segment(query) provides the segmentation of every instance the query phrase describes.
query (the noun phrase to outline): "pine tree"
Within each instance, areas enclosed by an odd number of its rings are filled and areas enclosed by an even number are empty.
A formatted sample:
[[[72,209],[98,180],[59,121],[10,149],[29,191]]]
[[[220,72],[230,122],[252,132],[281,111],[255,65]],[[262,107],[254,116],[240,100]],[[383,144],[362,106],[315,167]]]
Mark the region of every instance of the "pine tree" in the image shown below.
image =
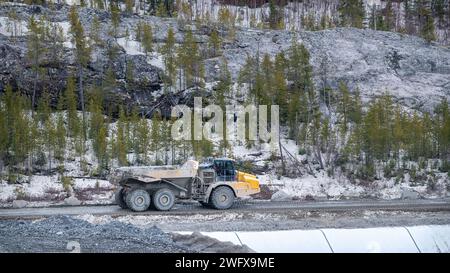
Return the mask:
[[[274,0],[270,0],[272,1],[269,1],[269,25],[271,29],[279,29],[281,28],[283,15],[282,11],[280,11],[280,8],[275,5]]]
[[[94,4],[95,8],[102,10],[106,9],[105,8],[104,1],[102,0],[94,0]]]
[[[50,102],[50,95],[48,91],[44,90],[42,95],[38,103],[37,111],[38,115],[38,118],[41,123],[45,123],[50,117],[51,113]]]
[[[90,49],[84,33],[84,31],[75,6],[72,6],[69,15],[71,27],[70,30],[72,36],[72,40],[75,45],[75,54],[78,71],[79,94],[80,102],[83,115],[82,121],[83,127],[83,138],[86,139],[85,131],[86,127],[85,108],[84,94],[83,81],[83,73],[84,69],[90,61]]]
[[[101,40],[99,35],[101,30],[101,25],[99,19],[97,15],[94,15],[94,16],[92,20],[91,26],[89,34],[91,39],[95,45],[102,45],[103,43],[103,41]]]
[[[120,21],[120,8],[117,2],[111,1],[110,3],[111,21],[111,35],[115,38],[117,38]]]
[[[132,14],[133,10],[134,2],[134,0],[125,0],[125,10],[127,14]]]
[[[220,147],[222,154],[225,154],[225,151],[229,145],[227,138],[226,117],[225,113],[226,107],[226,97],[230,95],[232,81],[231,80],[231,75],[228,68],[228,65],[225,59],[223,59],[220,68],[220,75],[219,80],[215,88],[216,92],[215,91],[216,96],[215,103],[220,106],[224,114],[222,118],[223,125],[222,136],[223,140],[221,140]]]
[[[183,43],[178,49],[178,55],[177,53],[178,62],[183,73],[185,85],[183,86],[188,87],[193,86],[200,86],[200,78],[203,78],[204,69],[201,56],[198,47],[197,42],[191,30],[189,28],[186,32]]]
[[[34,75],[33,84],[32,105],[31,103],[33,109],[35,107],[36,97],[37,85],[39,78],[39,74],[42,73],[40,65],[43,57],[46,52],[45,39],[45,27],[43,19],[39,21],[35,20],[34,16],[31,16],[28,23],[29,34],[28,39],[28,49],[27,53]]]
[[[157,7],[156,12],[156,16],[161,17],[167,17],[168,15],[168,14],[165,3],[163,2],[165,1],[160,1]]]
[[[137,149],[138,159],[139,163],[148,164],[148,148],[150,139],[149,132],[149,128],[147,120],[143,117],[141,118],[140,118],[137,124],[136,133],[136,138],[138,139],[137,144],[138,142]]]
[[[362,0],[341,0],[339,4],[338,10],[340,17],[340,26],[345,27],[350,27],[363,28],[363,20],[365,16],[364,5]]]
[[[66,89],[64,95],[64,100],[67,111],[68,136],[76,138],[80,135],[81,131],[81,126],[78,115],[77,110],[77,102],[75,92],[75,82],[73,77],[69,76],[67,83]]]
[[[118,160],[119,166],[124,166],[128,165],[127,156],[128,147],[127,149],[128,144],[126,128],[128,122],[124,111],[122,107],[120,107],[119,112],[119,119],[118,119],[116,132],[114,145],[115,145],[114,151],[113,153]]]
[[[32,138],[31,131],[32,127],[30,126],[32,122],[29,119],[26,114],[26,109],[27,101],[24,97],[13,91],[11,86],[7,84],[2,100],[2,109],[4,106],[5,121],[4,128],[7,137],[6,144],[6,153],[8,156],[7,164],[13,166],[24,162],[28,155],[29,156],[34,144],[35,138]]]
[[[349,120],[350,110],[352,106],[352,102],[349,90],[347,86],[344,82],[340,82],[339,85],[339,96],[338,111],[341,115],[342,116],[341,123],[341,131],[344,135],[347,132]]]
[[[163,55],[164,66],[165,68],[166,84],[171,86],[172,88],[175,84],[176,80],[176,75],[177,65],[176,58],[175,37],[174,32],[172,28],[169,28],[167,34],[166,43],[162,46],[161,50],[161,54]]]
[[[150,145],[150,149],[154,155],[155,160],[155,164],[159,165],[159,160],[158,156],[160,148],[161,136],[161,130],[160,119],[158,113],[154,113],[152,118],[151,129],[151,134],[150,138],[151,140]]]
[[[230,11],[227,7],[223,6],[221,6],[218,12],[218,20],[219,24],[224,26],[228,28],[233,28],[235,23],[234,17],[232,15]]]
[[[425,7],[423,7],[419,9],[419,16],[424,19],[422,25],[421,23],[420,33],[421,37],[425,39],[426,41],[430,42],[436,40],[435,28],[434,23],[434,19],[429,9]]]
[[[286,80],[286,73],[287,61],[285,57],[283,52],[281,52],[276,55],[275,59],[274,68],[274,89],[270,95],[273,99],[274,105],[279,105],[281,122],[285,122],[287,120],[288,102],[288,90]]]
[[[437,141],[438,151],[437,151],[440,158],[445,161],[449,162],[450,160],[449,155],[450,157],[450,115],[449,104],[446,99],[443,99],[440,104],[435,107],[435,119],[434,123],[436,128],[434,129]]]
[[[66,131],[64,117],[62,113],[58,113],[57,117],[56,126],[55,139],[56,143],[55,152],[55,158],[61,162],[61,163],[64,162],[64,158],[66,151]]]
[[[264,82],[260,99],[260,101],[259,99],[260,104],[265,105],[273,104],[274,103],[273,98],[275,97],[271,95],[276,91],[274,91],[273,70],[274,69],[272,61],[269,55],[265,54],[263,58],[263,60],[261,64],[261,69],[262,75],[264,79]]]
[[[211,53],[210,57],[215,57],[219,55],[220,53],[221,43],[221,39],[217,31],[218,30],[213,29],[209,38],[208,46],[209,50]]]
[[[143,25],[142,34],[142,45],[144,49],[145,54],[147,55],[153,52],[153,35],[151,26],[149,24],[145,24]]]
[[[98,88],[93,88],[90,93],[89,106],[90,117],[89,126],[89,136],[94,142],[94,147],[97,146],[95,142],[99,133],[100,129],[104,126],[103,105],[103,100],[101,92]],[[95,147],[94,150],[98,150]]]
[[[47,61],[49,61],[56,66],[61,64],[65,54],[64,47],[64,43],[66,40],[62,26],[57,23],[46,23],[50,25],[47,27],[46,36],[47,45],[46,46],[47,50],[46,51],[46,55],[48,56]]]
[[[127,90],[129,90],[133,88],[134,84],[134,64],[132,60],[128,60],[126,70],[126,78],[125,78],[127,86]]]

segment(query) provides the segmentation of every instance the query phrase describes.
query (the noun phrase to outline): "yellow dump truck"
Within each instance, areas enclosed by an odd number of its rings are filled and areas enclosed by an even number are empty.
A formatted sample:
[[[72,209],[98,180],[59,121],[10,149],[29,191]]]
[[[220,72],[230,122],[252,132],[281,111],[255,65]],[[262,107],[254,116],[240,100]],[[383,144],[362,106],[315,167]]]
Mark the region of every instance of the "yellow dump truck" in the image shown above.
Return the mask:
[[[151,207],[160,211],[170,210],[174,205],[176,199],[190,199],[195,200],[207,207],[218,209],[228,209],[232,206],[236,199],[260,192],[259,181],[255,175],[235,170],[235,162],[231,159],[223,158],[209,160],[201,164],[191,159],[181,166],[135,167],[124,167],[115,169],[109,179],[111,183],[115,184],[119,186],[115,196],[117,205],[123,208],[128,208],[134,211],[144,211]]]

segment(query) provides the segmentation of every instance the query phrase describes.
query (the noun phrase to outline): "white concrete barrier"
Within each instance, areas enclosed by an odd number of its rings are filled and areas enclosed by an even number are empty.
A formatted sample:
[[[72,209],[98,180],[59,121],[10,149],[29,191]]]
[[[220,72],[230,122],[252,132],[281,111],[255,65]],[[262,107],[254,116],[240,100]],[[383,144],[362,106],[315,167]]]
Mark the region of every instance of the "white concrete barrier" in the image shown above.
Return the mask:
[[[325,238],[320,230],[292,230],[288,231],[278,231],[256,232],[236,232],[242,243],[246,245],[257,252],[264,253],[328,253],[332,252]]]
[[[251,232],[200,232],[204,235],[214,238],[218,240],[231,242],[235,244],[246,245],[255,251],[261,253],[323,253],[338,252],[374,253],[378,252],[389,253],[446,252],[450,252],[450,225],[443,226],[425,226],[403,227],[390,227],[358,229],[338,229],[304,230],[271,231]],[[178,232],[184,234],[190,234],[193,232]]]
[[[450,253],[450,226],[416,226],[407,228],[421,252],[426,253]]]
[[[386,228],[351,229],[323,229],[324,233],[330,244],[334,252],[340,253],[344,252],[369,253],[388,253],[392,252],[397,253],[399,252],[404,253],[415,253],[419,252],[407,230],[402,227],[390,227]]]

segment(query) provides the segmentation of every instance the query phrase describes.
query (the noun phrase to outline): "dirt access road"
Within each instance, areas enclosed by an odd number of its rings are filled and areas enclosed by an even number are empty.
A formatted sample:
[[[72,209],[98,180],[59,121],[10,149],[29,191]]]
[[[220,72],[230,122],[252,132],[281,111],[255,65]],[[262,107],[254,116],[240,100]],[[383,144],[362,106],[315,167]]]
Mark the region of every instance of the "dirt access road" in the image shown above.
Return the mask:
[[[70,216],[85,220],[93,224],[106,224],[112,221],[117,221],[149,229],[155,225],[164,231],[258,231],[329,228],[359,228],[393,226],[438,225],[445,225],[450,224],[450,198],[446,199],[420,200],[396,200],[386,201],[364,200],[330,201],[295,201],[277,202],[252,200],[238,203],[230,210],[223,211],[207,209],[194,202],[178,203],[172,211],[162,212],[150,210],[142,213],[136,213],[122,209],[115,205],[101,206],[52,207],[42,208],[0,209],[0,225],[4,219],[18,222],[28,219],[32,220],[57,216]]]

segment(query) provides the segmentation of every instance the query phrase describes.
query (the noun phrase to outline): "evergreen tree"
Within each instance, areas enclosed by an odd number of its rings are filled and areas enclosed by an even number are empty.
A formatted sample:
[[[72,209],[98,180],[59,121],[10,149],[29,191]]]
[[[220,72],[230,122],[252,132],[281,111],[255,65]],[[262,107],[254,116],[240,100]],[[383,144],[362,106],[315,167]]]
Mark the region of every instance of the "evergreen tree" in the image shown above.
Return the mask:
[[[111,22],[111,35],[115,38],[117,38],[120,21],[120,8],[118,4],[114,1],[110,1]]]
[[[365,16],[364,5],[362,0],[341,0],[339,4],[338,10],[340,17],[340,26],[345,27],[350,27],[363,28],[363,20]]]
[[[211,57],[215,57],[219,55],[220,53],[221,43],[221,39],[217,31],[218,30],[213,29],[209,38],[208,47],[209,47],[210,55]]]
[[[142,45],[144,49],[145,54],[147,55],[153,52],[153,35],[151,26],[149,24],[145,24],[143,25],[142,34]]]
[[[175,84],[176,80],[176,73],[177,65],[176,58],[175,37],[174,32],[172,28],[169,28],[167,34],[166,42],[165,43],[162,47],[161,49],[161,53],[163,56],[164,65],[165,69],[165,77],[166,79],[165,84],[170,85],[172,88]]]
[[[81,126],[78,115],[77,110],[77,102],[75,92],[75,82],[73,77],[69,76],[64,96],[65,105],[67,109],[67,114],[68,134],[70,137],[77,138],[81,133]]]
[[[96,46],[104,44],[99,35],[101,30],[101,25],[99,19],[97,15],[94,15],[93,19],[92,20],[91,26],[89,34],[91,39]]]
[[[203,78],[204,69],[200,52],[198,48],[197,42],[191,30],[189,28],[186,32],[183,43],[178,49],[178,55],[177,53],[178,62],[183,73],[184,83],[184,87],[196,86],[200,86],[200,78]]]
[[[440,104],[436,106],[435,111],[435,122],[434,120],[435,127],[434,131],[437,139],[438,151],[440,158],[446,161],[450,161],[450,115],[449,104],[446,99],[443,99]]]
[[[150,145],[150,149],[154,155],[155,160],[155,164],[159,164],[160,163],[158,155],[159,154],[161,138],[161,127],[159,115],[157,112],[153,114],[151,126],[151,134],[150,138],[151,140]]]
[[[35,20],[34,16],[31,16],[28,23],[29,34],[28,39],[28,47],[27,54],[34,74],[33,85],[32,104],[31,104],[34,109],[36,97],[37,85],[39,78],[39,74],[42,73],[40,65],[46,51],[45,41],[45,27],[43,19],[39,21]]]
[[[350,110],[352,106],[352,101],[349,90],[347,86],[344,82],[340,82],[339,85],[339,97],[338,112],[340,113],[342,117],[341,122],[341,131],[344,135],[347,132],[349,120]]]
[[[86,39],[82,25],[80,20],[75,6],[71,6],[69,17],[71,26],[70,31],[72,36],[72,40],[75,45],[75,57],[78,69],[78,79],[81,109],[82,109],[83,116],[82,120],[83,124],[83,136],[86,140],[85,131],[86,127],[85,110],[84,92],[83,83],[83,73],[84,69],[90,61],[90,48]]]
[[[431,13],[431,11],[425,6],[423,6],[419,8],[419,17],[421,20],[420,34],[422,38],[429,42],[436,40],[435,28],[434,23],[434,19]]]
[[[48,25],[46,33],[46,55],[48,56],[47,61],[51,62],[54,66],[58,66],[63,62],[64,54],[65,54],[64,47],[64,43],[66,40],[62,26],[57,23],[47,23]]]
[[[132,87],[133,89],[134,81],[134,64],[132,60],[129,60],[127,63],[126,74],[126,78],[127,90],[130,90]]]
[[[56,125],[55,140],[56,144],[55,151],[55,158],[61,162],[61,164],[64,160],[64,158],[66,151],[66,133],[65,122],[64,117],[62,113],[58,113],[57,118]]]
[[[134,0],[125,0],[125,12],[128,14],[132,14],[133,10],[134,2]]]
[[[126,131],[127,117],[126,119],[125,113],[122,107],[120,107],[119,112],[119,118],[117,122],[117,126],[116,131],[115,140],[114,144],[115,146],[113,150],[114,157],[118,159],[119,166],[124,166],[128,165],[127,156],[128,147],[128,143]]]
[[[288,104],[288,89],[286,81],[286,73],[287,61],[283,52],[281,52],[276,55],[274,65],[274,71],[273,75],[274,79],[274,88],[270,95],[273,101],[277,105],[279,105],[281,122],[285,122],[287,118]]]
[[[269,3],[269,25],[271,29],[279,29],[283,28],[283,12],[281,8],[276,6],[274,0],[270,0]]]

